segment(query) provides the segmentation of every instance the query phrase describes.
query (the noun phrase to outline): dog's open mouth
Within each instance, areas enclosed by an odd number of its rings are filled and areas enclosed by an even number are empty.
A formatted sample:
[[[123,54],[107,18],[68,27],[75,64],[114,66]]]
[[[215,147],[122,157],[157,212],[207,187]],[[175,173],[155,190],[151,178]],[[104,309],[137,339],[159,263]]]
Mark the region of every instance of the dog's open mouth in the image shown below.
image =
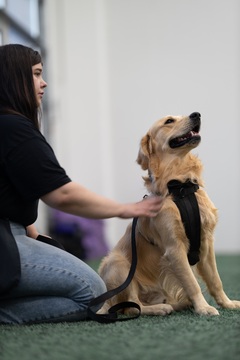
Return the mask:
[[[170,140],[169,145],[171,148],[175,148],[180,147],[186,145],[184,144],[194,145],[200,142],[201,138],[200,133],[199,135],[200,125],[197,125],[190,131],[178,137],[174,138]]]

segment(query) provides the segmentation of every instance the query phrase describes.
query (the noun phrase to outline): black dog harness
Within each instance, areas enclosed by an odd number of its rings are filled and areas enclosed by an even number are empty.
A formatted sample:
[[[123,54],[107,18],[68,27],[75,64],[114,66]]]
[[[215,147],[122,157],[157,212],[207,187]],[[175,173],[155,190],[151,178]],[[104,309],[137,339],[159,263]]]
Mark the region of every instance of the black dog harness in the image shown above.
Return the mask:
[[[171,180],[168,184],[169,195],[170,193],[173,197],[173,200],[177,206],[180,212],[181,218],[184,225],[185,231],[188,239],[190,243],[188,254],[188,260],[190,265],[195,265],[199,260],[201,232],[201,224],[199,208],[195,193],[199,188],[198,184],[193,183],[190,181],[183,183],[177,180]]]

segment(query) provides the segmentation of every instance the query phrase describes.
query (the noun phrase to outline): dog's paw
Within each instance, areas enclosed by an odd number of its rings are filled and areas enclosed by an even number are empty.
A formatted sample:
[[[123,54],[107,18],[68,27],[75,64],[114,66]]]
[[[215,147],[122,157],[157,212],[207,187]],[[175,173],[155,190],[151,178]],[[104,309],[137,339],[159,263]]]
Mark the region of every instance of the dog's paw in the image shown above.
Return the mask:
[[[209,305],[207,306],[206,306],[196,309],[195,310],[197,314],[201,315],[214,316],[219,315],[219,313],[217,309],[216,308]]]
[[[100,308],[97,312],[97,314],[107,314],[108,312],[109,306],[102,306],[102,308]]]
[[[168,304],[161,304],[160,308],[159,306],[159,311],[158,315],[160,315],[164,316],[169,314],[173,312],[174,310],[172,306]]]
[[[236,300],[231,300],[226,303],[222,304],[221,303],[221,307],[227,309],[240,309],[240,301]]]
[[[142,313],[142,315],[154,315],[165,316],[173,312],[174,310],[172,306],[168,304],[156,304],[152,305],[148,305],[144,306],[141,307]]]

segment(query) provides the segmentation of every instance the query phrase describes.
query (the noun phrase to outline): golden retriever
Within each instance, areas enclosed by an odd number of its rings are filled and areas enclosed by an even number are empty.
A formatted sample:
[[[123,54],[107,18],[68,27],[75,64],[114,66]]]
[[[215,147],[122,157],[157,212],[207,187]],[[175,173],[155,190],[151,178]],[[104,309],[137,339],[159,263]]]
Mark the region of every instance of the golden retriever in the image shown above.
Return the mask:
[[[202,166],[201,160],[190,151],[200,143],[201,138],[199,134],[201,118],[200,114],[196,112],[188,116],[167,116],[156,122],[141,140],[137,162],[143,169],[148,171],[148,176],[144,177],[146,187],[149,193],[161,196],[163,200],[161,210],[155,218],[139,218],[136,227],[136,241],[138,262],[134,276],[129,286],[119,294],[106,301],[98,313],[106,313],[111,306],[123,301],[130,301],[135,302],[140,306],[142,315],[165,315],[177,310],[193,307],[196,313],[202,315],[219,315],[218,309],[208,304],[203,295],[198,281],[199,275],[205,283],[210,294],[219,306],[230,309],[240,308],[240,301],[233,301],[228,298],[223,289],[222,283],[218,273],[214,252],[213,235],[217,220],[217,210],[203,188],[203,181],[201,176]],[[190,266],[188,259],[189,242],[179,211],[168,190],[167,183],[174,179],[183,182],[190,181],[199,185],[199,189],[195,192],[199,208],[201,223],[200,259],[195,266]],[[116,288],[124,282],[127,277],[131,264],[131,223],[124,235],[110,253],[102,261],[98,272],[105,282],[108,290]],[[124,313],[130,315],[135,313],[137,309],[127,308]]]

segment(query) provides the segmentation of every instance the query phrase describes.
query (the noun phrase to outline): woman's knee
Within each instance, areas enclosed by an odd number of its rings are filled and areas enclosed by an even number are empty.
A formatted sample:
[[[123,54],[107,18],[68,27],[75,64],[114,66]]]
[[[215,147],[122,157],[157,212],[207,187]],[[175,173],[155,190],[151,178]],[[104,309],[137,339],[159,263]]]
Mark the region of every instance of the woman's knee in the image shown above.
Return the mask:
[[[87,306],[91,300],[101,295],[105,292],[107,291],[106,286],[104,282],[100,276],[92,269],[91,268],[87,268],[87,277],[85,273],[84,281],[83,279],[81,282],[82,283],[76,282],[76,287],[72,294],[70,294],[71,299],[82,305],[84,304]]]

